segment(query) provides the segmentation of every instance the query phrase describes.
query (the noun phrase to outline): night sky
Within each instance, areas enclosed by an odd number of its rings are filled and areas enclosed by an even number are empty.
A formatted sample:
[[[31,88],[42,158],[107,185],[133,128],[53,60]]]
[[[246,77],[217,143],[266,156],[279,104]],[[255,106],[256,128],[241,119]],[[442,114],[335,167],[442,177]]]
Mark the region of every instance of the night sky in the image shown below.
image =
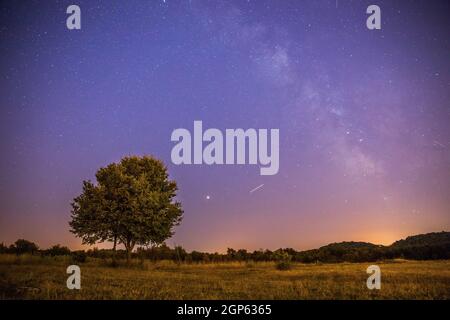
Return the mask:
[[[94,179],[95,170],[128,155],[152,155],[164,161],[179,187],[178,197],[185,211],[183,221],[167,244],[181,245],[189,250],[224,251],[228,247],[251,249],[288,247],[306,249],[344,240],[365,241],[387,244],[409,235],[450,229],[450,1],[354,1],[346,0],[274,1],[249,0],[229,1],[93,1],[1,1],[0,16],[0,241],[9,244],[22,237],[31,240],[43,247],[58,243],[79,249],[82,243],[69,232],[70,201],[80,193],[83,180]],[[263,128],[280,130],[280,169],[276,176],[260,176],[258,165],[175,165],[171,163],[171,132],[177,128],[188,128],[192,133],[194,120],[203,120],[203,128]],[[66,9],[72,3],[81,7],[82,30],[67,30]],[[382,30],[368,30],[366,9],[372,3],[381,7]]]

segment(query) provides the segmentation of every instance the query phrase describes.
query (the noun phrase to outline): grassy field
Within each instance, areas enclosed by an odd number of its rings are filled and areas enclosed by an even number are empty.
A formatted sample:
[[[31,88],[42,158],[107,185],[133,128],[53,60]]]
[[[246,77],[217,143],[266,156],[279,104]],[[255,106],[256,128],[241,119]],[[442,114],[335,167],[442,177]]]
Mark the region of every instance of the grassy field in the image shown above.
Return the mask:
[[[371,263],[312,264],[293,264],[291,270],[277,271],[273,263],[242,263],[176,264],[170,261],[135,263],[131,266],[110,267],[106,261],[91,259],[84,263],[79,264],[81,269],[81,290],[69,290],[66,286],[66,267],[73,263],[69,257],[51,257],[0,255],[0,299],[450,299],[450,261],[405,261],[401,260],[375,263],[381,267],[381,290],[368,290],[366,286],[366,269]]]

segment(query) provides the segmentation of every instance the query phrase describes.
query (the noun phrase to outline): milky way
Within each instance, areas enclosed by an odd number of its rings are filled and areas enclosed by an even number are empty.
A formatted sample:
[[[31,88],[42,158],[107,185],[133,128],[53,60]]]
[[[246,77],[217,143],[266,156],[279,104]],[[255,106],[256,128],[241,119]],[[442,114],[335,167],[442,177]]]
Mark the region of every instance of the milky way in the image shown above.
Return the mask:
[[[191,250],[222,251],[229,247],[250,249],[288,247],[303,249],[343,240],[360,240],[386,244],[410,234],[446,230],[450,227],[450,43],[449,1],[375,1],[382,11],[382,30],[368,30],[366,8],[372,1],[103,1],[76,1],[82,12],[82,30],[66,30],[67,1],[2,2],[0,14],[0,149],[0,240],[10,244],[18,238],[34,240],[43,247],[58,243],[80,248],[81,242],[69,233],[70,201],[81,192],[82,180],[93,179],[97,169],[126,155],[150,154],[163,160],[179,186],[179,198],[185,211],[184,219],[169,244],[177,243]],[[190,127],[196,119],[209,128],[278,128],[280,132],[280,165],[278,175],[260,177],[258,167],[245,165],[217,166],[177,166],[171,163],[171,133],[174,129]]]

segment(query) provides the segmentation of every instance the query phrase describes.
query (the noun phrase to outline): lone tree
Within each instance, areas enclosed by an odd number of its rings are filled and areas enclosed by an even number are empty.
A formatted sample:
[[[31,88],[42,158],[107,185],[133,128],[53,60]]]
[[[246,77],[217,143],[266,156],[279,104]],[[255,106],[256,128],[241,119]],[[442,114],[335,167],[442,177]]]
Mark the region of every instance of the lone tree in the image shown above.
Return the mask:
[[[82,238],[83,244],[94,244],[98,242],[110,241],[114,243],[113,248],[114,254],[118,243],[124,245],[127,253],[127,261],[130,260],[131,253],[136,245],[159,245],[173,234],[172,228],[181,222],[183,211],[179,202],[174,201],[177,189],[176,181],[169,180],[167,169],[162,161],[149,156],[139,157],[124,157],[119,163],[113,163],[97,171],[96,176],[97,184],[84,180],[82,194],[75,198],[72,203],[72,218],[70,222],[71,232]]]

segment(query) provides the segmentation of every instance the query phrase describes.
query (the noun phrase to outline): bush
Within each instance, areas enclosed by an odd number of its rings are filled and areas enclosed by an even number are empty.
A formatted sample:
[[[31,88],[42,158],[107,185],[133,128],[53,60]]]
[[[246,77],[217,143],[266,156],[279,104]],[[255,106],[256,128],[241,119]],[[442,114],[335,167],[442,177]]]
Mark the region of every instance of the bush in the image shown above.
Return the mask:
[[[71,253],[70,249],[69,248],[64,246],[59,246],[61,245],[57,244],[46,250],[44,252],[45,255],[48,255],[53,257],[58,256],[70,255]]]
[[[287,270],[291,269],[292,265],[291,261],[292,257],[286,252],[281,251],[277,251],[274,256],[277,262],[276,263],[276,269],[279,270]]]
[[[76,251],[72,253],[72,259],[74,263],[82,263],[86,262],[87,256],[85,252],[83,251]]]
[[[280,261],[276,263],[276,268],[277,270],[281,270],[282,271],[291,269],[292,265],[290,261]]]
[[[27,254],[33,254],[37,253],[38,249],[38,246],[34,243],[30,241],[23,239],[18,239],[10,248],[10,250],[18,255],[29,253]]]

